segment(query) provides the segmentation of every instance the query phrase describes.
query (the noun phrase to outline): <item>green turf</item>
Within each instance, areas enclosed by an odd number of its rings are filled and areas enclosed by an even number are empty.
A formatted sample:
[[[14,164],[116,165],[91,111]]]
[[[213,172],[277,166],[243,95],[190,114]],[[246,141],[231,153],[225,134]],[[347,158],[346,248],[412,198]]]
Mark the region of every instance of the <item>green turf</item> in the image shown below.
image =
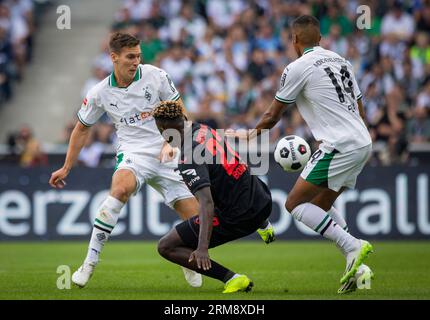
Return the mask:
[[[209,299],[353,299],[430,299],[430,278],[429,274],[430,242],[373,242],[375,253],[371,255],[367,262],[377,275],[370,290],[360,290],[348,296],[336,294],[344,266],[344,258],[330,242],[308,242],[278,241],[268,245],[261,242],[238,242],[230,243],[210,251],[212,258],[238,272],[246,274],[255,282],[254,290],[250,293],[222,294],[222,283],[205,277],[203,288],[192,288],[187,285],[179,267],[165,260],[158,255],[155,242],[128,242],[112,241],[106,245],[102,256],[102,260],[88,286],[83,289],[58,290],[56,284],[59,276],[56,272],[59,265],[69,265],[73,272],[80,264],[86,252],[87,243],[75,242],[0,243],[0,299]]]

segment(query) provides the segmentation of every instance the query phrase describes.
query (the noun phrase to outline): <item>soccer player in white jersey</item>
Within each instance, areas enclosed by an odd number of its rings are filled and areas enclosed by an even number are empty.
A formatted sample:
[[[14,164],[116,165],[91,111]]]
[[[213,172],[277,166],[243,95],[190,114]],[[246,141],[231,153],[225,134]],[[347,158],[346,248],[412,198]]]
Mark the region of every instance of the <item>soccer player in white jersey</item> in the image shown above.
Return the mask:
[[[314,153],[289,194],[285,207],[295,218],[325,237],[335,242],[346,258],[347,263],[345,272],[341,279],[341,286],[338,292],[343,293],[355,290],[354,276],[358,268],[372,250],[372,246],[366,241],[357,239],[348,233],[346,223],[332,205],[345,188],[354,188],[357,178],[371,154],[372,144],[371,138],[364,122],[364,115],[361,94],[349,62],[337,54],[319,46],[320,37],[319,21],[314,17],[306,15],[296,19],[292,26],[292,41],[299,58],[286,67],[281,77],[279,91],[255,128],[246,137],[250,140],[264,129],[270,129],[279,121],[285,108],[291,104],[296,104],[300,113],[310,128],[315,139],[321,142],[318,150]]]
[[[184,221],[198,213],[198,203],[171,164],[161,163],[159,159],[164,141],[158,130],[150,113],[159,102],[165,100],[178,100],[182,104],[180,96],[166,72],[151,65],[140,65],[141,52],[138,39],[128,34],[116,33],[110,38],[110,49],[114,70],[112,74],[93,87],[88,93],[78,113],[78,120],[71,136],[65,162],[62,168],[52,173],[49,183],[53,188],[63,188],[67,177],[85,142],[92,126],[106,112],[115,125],[118,138],[117,161],[109,195],[100,206],[95,220],[87,255],[82,265],[72,276],[72,282],[83,288],[90,278],[99,259],[99,255],[116,224],[121,210],[131,196],[137,192],[145,182],[162,194],[166,204],[175,210]],[[185,277],[191,286],[201,286],[201,275],[184,268]],[[166,152],[171,152],[165,147]]]

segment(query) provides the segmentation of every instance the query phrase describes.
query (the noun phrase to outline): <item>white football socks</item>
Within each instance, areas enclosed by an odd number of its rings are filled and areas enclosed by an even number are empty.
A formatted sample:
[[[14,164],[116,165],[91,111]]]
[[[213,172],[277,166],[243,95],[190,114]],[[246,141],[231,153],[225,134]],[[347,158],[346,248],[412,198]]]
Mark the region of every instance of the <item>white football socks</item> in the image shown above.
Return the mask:
[[[327,212],[334,221],[344,230],[349,233],[349,228],[348,230],[347,224],[345,220],[341,215],[337,209],[336,209],[333,205],[329,211],[327,211]],[[346,257],[347,253],[340,247],[336,244],[336,245],[345,257]]]
[[[324,210],[317,206],[310,203],[305,203],[299,205],[293,209],[291,213],[295,218],[323,236],[335,242],[342,252],[344,254],[348,253],[356,249],[360,245],[359,240],[355,238],[348,233],[335,222],[333,220]]]
[[[99,255],[108,239],[110,234],[113,230],[118,220],[119,215],[121,210],[124,205],[121,201],[109,195],[101,205],[95,220],[93,229],[91,237],[89,244],[87,256],[84,262],[96,265],[99,259]]]
[[[343,229],[348,232],[349,230],[347,226],[347,224],[344,218],[334,206],[332,206],[327,212],[334,221]]]

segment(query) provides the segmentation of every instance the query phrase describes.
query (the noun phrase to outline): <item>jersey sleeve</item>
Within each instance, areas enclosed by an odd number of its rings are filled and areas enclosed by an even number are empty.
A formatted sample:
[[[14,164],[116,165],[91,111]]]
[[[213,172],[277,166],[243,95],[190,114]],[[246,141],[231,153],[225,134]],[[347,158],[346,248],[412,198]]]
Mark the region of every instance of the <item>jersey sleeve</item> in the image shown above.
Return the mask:
[[[89,127],[96,123],[99,118],[103,115],[105,111],[100,102],[96,94],[90,90],[87,95],[84,99],[80,109],[77,114],[79,121],[84,125]]]
[[[289,104],[294,103],[298,94],[300,93],[305,86],[308,79],[311,73],[311,66],[304,69],[300,67],[297,63],[293,63],[285,68],[280,80],[280,85],[278,90],[276,93],[275,99],[281,102]]]
[[[180,97],[180,95],[175,86],[169,75],[163,70],[159,70],[160,83],[159,96],[161,101],[170,100],[177,101]]]
[[[183,179],[185,183],[193,194],[194,194],[199,190],[203,188],[211,185],[210,181],[209,172],[207,165],[203,164],[199,165],[193,163],[191,164],[181,164],[178,166]]]

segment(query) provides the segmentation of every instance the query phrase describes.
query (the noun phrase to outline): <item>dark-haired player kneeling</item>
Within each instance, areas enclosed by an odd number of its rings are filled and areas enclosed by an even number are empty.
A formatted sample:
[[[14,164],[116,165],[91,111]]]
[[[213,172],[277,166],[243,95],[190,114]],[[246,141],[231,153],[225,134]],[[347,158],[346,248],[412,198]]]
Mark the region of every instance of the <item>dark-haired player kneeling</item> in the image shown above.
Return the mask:
[[[159,241],[158,250],[163,257],[175,263],[198,272],[209,277],[217,279],[225,283],[223,293],[228,293],[251,290],[253,283],[247,276],[238,274],[210,259],[208,249],[246,236],[265,226],[272,209],[272,201],[269,189],[258,177],[251,175],[248,168],[226,142],[221,140],[214,130],[207,126],[187,121],[183,113],[181,105],[174,101],[164,101],[157,106],[152,113],[161,134],[166,138],[165,129],[174,129],[181,134],[181,142],[177,145],[169,140],[172,146],[181,148],[181,156],[178,167],[185,182],[200,204],[199,215],[179,224],[168,233]],[[214,161],[197,164],[195,160],[189,161],[183,157],[197,148],[201,149],[204,156],[208,156]],[[192,137],[192,143],[184,143],[184,139],[187,135]],[[221,159],[221,163],[216,163],[216,159]],[[188,146],[193,150],[184,150]]]

